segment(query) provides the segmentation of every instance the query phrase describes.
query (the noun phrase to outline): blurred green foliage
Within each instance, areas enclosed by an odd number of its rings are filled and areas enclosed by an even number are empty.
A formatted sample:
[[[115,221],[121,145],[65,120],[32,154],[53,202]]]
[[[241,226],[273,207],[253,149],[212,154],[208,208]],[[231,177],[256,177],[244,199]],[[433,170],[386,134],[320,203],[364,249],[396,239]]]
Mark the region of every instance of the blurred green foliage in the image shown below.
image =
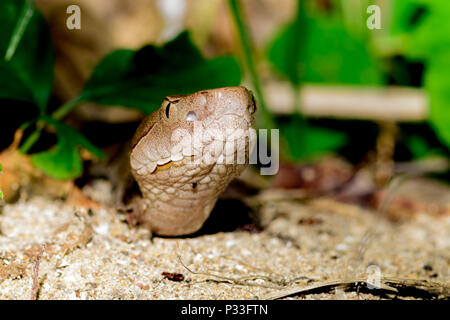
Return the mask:
[[[230,56],[205,59],[186,31],[162,46],[149,45],[137,50],[122,49],[111,52],[96,67],[81,93],[50,114],[48,105],[53,85],[54,49],[46,21],[34,7],[31,0],[1,0],[0,5],[0,17],[2,24],[0,31],[0,99],[23,101],[34,104],[41,115],[36,120],[24,124],[22,128],[36,128],[21,145],[21,150],[28,151],[38,141],[41,131],[50,126],[57,136],[56,145],[49,150],[32,154],[32,163],[53,177],[69,179],[79,176],[83,170],[80,149],[84,148],[100,158],[104,154],[79,132],[60,121],[74,108],[84,102],[93,102],[108,106],[117,105],[139,109],[148,114],[158,108],[163,98],[168,95],[189,93],[204,89],[238,85],[241,83],[241,71],[236,59]],[[425,63],[424,86],[430,98],[431,108],[430,122],[443,142],[450,146],[450,2],[435,0],[396,0],[389,3],[393,19],[388,31],[391,56],[378,55],[371,38],[371,31],[365,27],[366,4],[354,9],[342,0],[313,1],[299,0],[297,13],[293,21],[279,31],[267,48],[266,57],[278,74],[289,80],[296,92],[305,83],[368,85],[385,85],[390,75],[385,61],[397,54],[410,60]],[[286,121],[277,123],[291,160],[307,160],[325,153],[336,152],[350,143],[346,132],[314,125],[298,112]],[[273,117],[265,108],[263,91],[259,81],[245,18],[240,11],[240,0],[229,0],[239,31],[246,61],[258,98],[266,117]],[[421,157],[434,152],[424,137],[418,134],[404,137],[413,157]],[[320,3],[331,4],[321,8]],[[300,110],[297,96],[297,110]]]
[[[344,22],[342,15],[336,8],[328,12],[321,10],[311,1],[298,1],[297,15],[294,20],[281,30],[269,46],[267,52],[268,59],[279,73],[288,79],[297,90],[305,82],[313,83],[338,84],[380,85],[384,83],[384,77],[377,59],[371,52],[369,48],[369,37],[367,32],[352,32]],[[310,125],[307,120],[296,114],[289,122],[280,124],[282,135],[287,143],[290,155],[293,160],[305,160],[321,155],[325,152],[335,152],[346,144],[348,140],[345,133]]]
[[[103,59],[94,70],[92,75],[81,94],[82,99],[105,105],[119,105],[142,110],[148,114],[159,107],[163,98],[168,95],[175,94],[186,94],[208,88],[239,85],[241,81],[240,67],[233,57],[219,57],[208,60],[203,58],[198,49],[193,45],[187,32],[183,32],[173,40],[160,47],[149,45],[137,51],[129,50],[116,50]]]
[[[361,33],[351,32],[344,23],[342,16],[337,9],[330,12],[324,12],[313,6],[313,2],[300,1],[298,13],[295,20],[282,30],[280,34],[276,36],[268,51],[268,57],[277,70],[287,77],[295,86],[303,82],[342,84],[379,85],[384,83],[383,75],[377,60],[368,48],[369,38],[367,33]]]
[[[98,157],[102,157],[103,155],[102,151],[90,143],[83,135],[73,128],[48,116],[44,116],[39,119],[55,128],[58,140],[56,146],[47,151],[36,153],[31,156],[31,159],[34,166],[42,170],[52,177],[60,179],[70,179],[78,176],[82,174],[82,161],[79,150],[80,147],[84,148],[88,150]]]
[[[387,57],[380,54],[371,39],[371,31],[365,26],[365,20],[369,15],[365,12],[367,5],[351,8],[343,0],[325,1],[329,4],[328,8],[321,8],[318,1],[298,0],[298,13],[294,20],[280,31],[268,47],[267,56],[277,72],[288,79],[297,90],[304,83],[368,85],[386,85],[389,71],[386,65]],[[383,27],[388,29],[389,37],[395,41],[385,42],[391,47],[387,51],[392,52],[392,56],[400,54],[412,61],[425,61],[424,87],[430,97],[431,111],[429,120],[444,143],[450,146],[450,2],[438,0],[396,0],[389,3],[380,14],[392,14],[392,25]],[[323,131],[317,136],[312,130],[322,130],[310,126],[307,121],[296,115],[290,122],[280,125],[289,148],[291,157],[295,159],[306,159],[326,151],[335,152],[349,140],[342,137],[343,133],[329,130]],[[414,157],[427,154],[423,148],[430,148],[426,140],[417,135],[415,139],[406,139],[409,148]],[[346,16],[355,16],[351,24],[345,21]],[[345,13],[345,9],[355,11]]]
[[[424,78],[424,86],[429,96],[431,109],[430,120],[443,142],[450,146],[450,1],[434,0],[395,0],[393,4],[393,10],[391,36],[399,41],[401,53],[410,59],[424,61],[426,66]]]
[[[80,153],[80,148],[86,149],[96,156],[102,157],[103,153],[86,139],[81,133],[60,121],[67,114],[80,103],[88,101],[106,105],[117,105],[139,109],[148,113],[158,108],[163,98],[168,95],[190,93],[207,88],[240,85],[241,75],[237,61],[231,57],[220,57],[208,60],[203,58],[198,49],[194,46],[186,32],[161,47],[149,45],[139,50],[116,50],[104,58],[98,65],[80,95],[73,100],[68,102],[51,114],[47,112],[47,106],[53,83],[54,52],[51,38],[47,24],[39,12],[33,8],[31,3],[20,0],[3,0],[0,4],[0,17],[4,27],[0,29],[0,54],[4,55],[8,52],[15,52],[9,60],[0,59],[0,98],[23,100],[34,103],[39,109],[41,115],[33,121],[27,123],[22,127],[27,128],[36,123],[36,129],[21,146],[21,151],[28,151],[38,140],[42,129],[47,126],[53,127],[57,137],[57,144],[49,150],[37,153],[31,155],[32,163],[52,177],[63,179],[71,179],[79,176],[82,172],[82,159]],[[30,7],[33,13],[31,17],[22,13]],[[16,27],[27,24],[26,28]]]
[[[280,133],[287,143],[287,149],[292,160],[297,160],[299,159],[306,160],[334,151],[347,144],[348,138],[346,133],[326,128],[312,125],[307,122],[299,114],[295,114],[285,123],[279,123]]]
[[[404,138],[405,142],[409,148],[410,152],[411,152],[414,159],[419,159],[425,157],[434,153],[434,150],[430,150],[429,144],[427,142],[425,138],[421,136],[416,134],[417,135],[411,135],[407,136]]]
[[[256,121],[258,125],[268,129],[273,129],[275,126],[274,118],[272,114],[268,109],[263,92],[262,86],[255,62],[253,46],[247,24],[245,22],[245,17],[240,0],[228,0],[228,2],[232,16],[238,31],[243,56],[244,56],[246,71],[247,71],[252,82],[252,85],[255,92],[260,110],[257,114]]]
[[[20,19],[24,19],[23,12],[25,5],[25,1],[21,0],[2,0],[0,3],[0,20],[2,23],[0,30],[0,98],[6,98],[15,99],[23,101],[32,102],[40,109],[41,113],[45,112],[52,88],[53,82],[54,51],[51,36],[46,22],[42,15],[35,9],[27,27],[23,32],[18,34],[13,31],[19,31],[15,26],[19,24]],[[13,37],[19,37],[20,40],[12,58],[8,62],[4,58]]]

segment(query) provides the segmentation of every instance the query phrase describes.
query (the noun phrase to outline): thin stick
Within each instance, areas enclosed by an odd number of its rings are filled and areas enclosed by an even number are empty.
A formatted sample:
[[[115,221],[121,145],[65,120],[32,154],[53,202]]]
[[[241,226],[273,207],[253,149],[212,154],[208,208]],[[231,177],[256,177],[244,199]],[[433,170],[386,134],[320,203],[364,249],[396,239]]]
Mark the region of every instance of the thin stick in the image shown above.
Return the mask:
[[[260,284],[248,283],[248,281],[257,280],[259,279],[270,282],[277,282],[277,281],[267,276],[262,275],[248,276],[237,278],[227,277],[211,273],[201,272],[195,271],[186,266],[182,260],[180,255],[177,254],[180,264],[188,271],[193,274],[206,276],[212,278],[206,279],[208,280],[218,282],[225,282],[237,285],[248,286],[255,286],[268,288],[275,289],[280,289],[284,287],[286,283],[280,284],[279,282],[277,286],[275,286]]]
[[[37,300],[38,286],[39,271],[40,263],[43,253],[46,251],[47,245],[45,242],[41,247],[39,252],[37,256],[35,264],[33,268],[33,280],[32,291],[30,299],[33,300]]]
[[[274,128],[275,126],[272,116],[267,106],[263,93],[263,91],[253,58],[251,40],[246,26],[244,22],[244,17],[241,8],[241,4],[239,0],[229,0],[229,5],[231,9],[233,16],[239,32],[239,35],[248,70],[260,105],[262,113],[264,123],[263,124],[264,128]]]
[[[386,87],[342,86],[321,85],[303,84],[302,88],[295,91],[289,83],[273,82],[265,84],[265,91],[270,111],[276,114],[295,114],[295,94],[299,94],[301,111],[305,116],[318,117],[387,121],[422,121],[427,119],[429,111],[429,102],[425,91],[421,89],[408,87]]]
[[[445,298],[449,298],[450,286],[425,280],[418,280],[403,278],[396,278],[382,277],[380,285],[378,289],[382,289],[398,293],[398,290],[392,286],[405,287],[412,287],[426,291],[431,294],[436,295],[441,295]],[[264,300],[271,300],[283,298],[289,296],[303,293],[314,290],[330,287],[345,286],[356,285],[360,283],[375,285],[373,283],[369,283],[366,278],[352,278],[354,279],[335,280],[327,281],[308,286],[299,286],[283,290],[274,294],[270,294],[261,298]],[[391,286],[387,285],[388,282]]]

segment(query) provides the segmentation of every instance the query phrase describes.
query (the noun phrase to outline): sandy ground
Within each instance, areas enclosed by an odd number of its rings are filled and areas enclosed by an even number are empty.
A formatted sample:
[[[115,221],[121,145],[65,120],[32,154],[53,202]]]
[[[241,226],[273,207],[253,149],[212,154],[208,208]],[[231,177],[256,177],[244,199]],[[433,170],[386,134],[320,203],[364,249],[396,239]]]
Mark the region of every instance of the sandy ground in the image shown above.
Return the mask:
[[[329,280],[375,276],[421,279],[448,286],[450,258],[450,216],[436,217],[420,214],[399,224],[392,224],[373,213],[351,205],[344,213],[337,213],[332,210],[315,209],[293,200],[269,202],[261,206],[258,215],[266,228],[259,230],[250,225],[237,226],[232,230],[221,230],[220,224],[214,232],[208,232],[185,238],[150,238],[149,231],[128,227],[124,216],[109,208],[81,210],[57,200],[30,195],[14,204],[3,205],[0,216],[0,299],[148,299],[262,299],[288,288],[311,285]],[[389,297],[366,290],[359,291],[338,289],[312,292],[292,298],[311,299],[377,299]],[[358,246],[369,229],[372,236],[362,259],[357,258]],[[233,217],[237,214],[246,216],[248,212],[231,209],[219,214]],[[164,272],[183,274],[177,277],[163,276]],[[100,199],[106,192],[98,192],[96,197]],[[401,298],[421,298],[413,295]]]

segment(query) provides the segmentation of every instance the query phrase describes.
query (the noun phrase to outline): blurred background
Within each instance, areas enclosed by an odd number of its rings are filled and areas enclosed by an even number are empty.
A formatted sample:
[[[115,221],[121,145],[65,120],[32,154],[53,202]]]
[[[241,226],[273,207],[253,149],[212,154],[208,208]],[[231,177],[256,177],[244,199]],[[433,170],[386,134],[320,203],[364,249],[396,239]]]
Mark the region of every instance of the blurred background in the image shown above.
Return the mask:
[[[0,299],[36,299],[275,299],[272,293],[300,286],[298,298],[309,298],[306,287],[315,299],[418,298],[449,298],[450,228],[449,148],[450,144],[450,1],[428,0],[0,0]],[[221,194],[209,218],[197,233],[176,239],[152,236],[148,229],[135,228],[140,214],[130,205],[133,191],[127,171],[130,140],[144,116],[159,108],[164,96],[242,84],[253,91],[257,103],[256,126],[261,129],[280,129],[279,155],[274,147],[270,155],[281,157],[277,175],[262,176],[259,169],[263,164],[252,165]],[[372,271],[383,277],[382,286],[368,293],[363,279],[374,279]]]
[[[8,1],[1,3],[1,51],[5,58],[0,65],[4,72],[0,84],[2,115],[0,119],[0,148],[4,149],[12,143],[15,131],[21,126],[24,131],[20,144],[21,152],[31,154],[32,164],[54,178],[73,179],[82,176],[82,161],[91,159],[79,147],[99,156],[111,145],[128,141],[143,115],[157,109],[164,96],[229,85],[245,85],[254,91],[258,101],[258,128],[279,128],[281,137],[281,168],[271,185],[286,188],[309,187],[320,193],[340,185],[362,167],[370,167],[375,186],[382,186],[396,173],[430,173],[440,180],[449,182],[448,161],[450,138],[450,55],[450,3],[434,0],[248,0],[244,1],[208,0],[56,0]],[[67,8],[74,4],[80,7],[80,29],[70,29],[66,26],[74,18]],[[304,170],[306,165],[321,174],[312,184]]]
[[[449,147],[450,143],[450,1],[426,0],[0,0],[0,299],[38,299],[276,299],[280,290],[300,287],[298,298],[332,299],[401,298],[433,299],[449,297],[450,229]],[[271,155],[280,159],[277,175],[262,176],[259,169],[265,164],[250,165],[220,196],[211,215],[198,232],[179,239],[154,237],[144,228],[134,228],[139,222],[139,213],[129,200],[140,191],[133,188],[128,169],[130,140],[144,116],[159,108],[165,96],[241,84],[253,91],[257,103],[256,126],[261,129],[280,129],[279,153],[271,144]],[[373,275],[383,277],[382,287],[364,289]]]

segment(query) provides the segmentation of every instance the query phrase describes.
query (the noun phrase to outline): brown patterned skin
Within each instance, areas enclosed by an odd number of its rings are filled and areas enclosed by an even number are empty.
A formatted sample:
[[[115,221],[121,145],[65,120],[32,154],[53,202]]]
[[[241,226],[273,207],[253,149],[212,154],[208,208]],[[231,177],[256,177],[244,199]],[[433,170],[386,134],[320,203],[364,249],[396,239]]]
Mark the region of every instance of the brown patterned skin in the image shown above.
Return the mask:
[[[235,177],[239,176],[248,164],[249,154],[255,140],[255,132],[253,128],[253,115],[256,109],[253,95],[244,87],[227,87],[218,89],[205,90],[188,95],[170,96],[165,98],[160,108],[145,118],[139,127],[132,141],[130,157],[131,171],[139,186],[143,196],[140,202],[141,222],[156,234],[170,236],[184,235],[193,233],[200,229],[212,210],[220,194]]]

